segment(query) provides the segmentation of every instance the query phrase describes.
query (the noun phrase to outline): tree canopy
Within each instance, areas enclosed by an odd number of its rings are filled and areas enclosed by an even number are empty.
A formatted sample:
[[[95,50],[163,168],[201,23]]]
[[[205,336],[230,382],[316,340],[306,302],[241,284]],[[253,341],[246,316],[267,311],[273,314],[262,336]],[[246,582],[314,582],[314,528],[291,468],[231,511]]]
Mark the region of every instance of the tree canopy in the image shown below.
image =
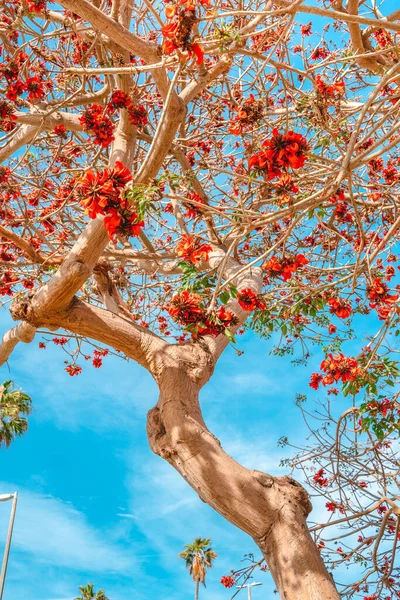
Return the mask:
[[[9,0],[0,8],[0,264],[0,294],[18,324],[2,338],[0,362],[11,361],[16,343],[37,341],[44,363],[46,344],[55,343],[67,353],[66,372],[75,377],[90,363],[97,369],[111,352],[135,360],[149,370],[160,387],[160,401],[149,414],[148,433],[152,450],[170,462],[206,502],[257,540],[282,597],[299,600],[321,598],[395,599],[400,597],[396,551],[399,537],[398,454],[399,412],[396,353],[399,324],[398,250],[400,173],[400,72],[399,51],[400,11],[392,2],[349,1],[167,0],[161,2],[110,0]],[[248,330],[266,339],[266,352],[292,357],[293,366],[302,366],[312,394],[325,397],[314,417],[299,395],[298,404],[309,424],[311,436],[286,464],[313,492],[326,497],[326,521],[308,524],[312,537],[303,538],[310,506],[307,491],[290,477],[278,478],[246,470],[225,455],[203,420],[197,394],[211,376],[220,354],[230,345],[240,357],[240,338]],[[287,568],[279,541],[289,537],[297,538]],[[319,556],[335,575],[351,567],[355,577],[337,578],[337,592]],[[321,353],[321,368],[313,373],[307,365],[312,353]],[[276,519],[276,506],[285,504],[287,531]],[[343,395],[348,401],[346,412],[338,414],[334,401]],[[300,581],[314,580],[315,591],[296,587]],[[303,546],[307,564],[296,565]],[[335,526],[331,541],[326,527]]]

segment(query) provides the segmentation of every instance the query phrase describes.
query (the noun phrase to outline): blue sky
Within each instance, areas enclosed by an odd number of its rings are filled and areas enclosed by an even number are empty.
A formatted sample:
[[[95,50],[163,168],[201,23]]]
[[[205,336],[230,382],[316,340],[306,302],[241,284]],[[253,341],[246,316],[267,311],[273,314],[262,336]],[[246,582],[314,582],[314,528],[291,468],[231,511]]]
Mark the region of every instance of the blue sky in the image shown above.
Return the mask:
[[[38,350],[38,338],[30,345],[20,344],[2,371],[2,379],[11,378],[33,398],[35,408],[27,435],[1,454],[1,474],[0,493],[19,491],[19,502],[4,600],[69,600],[76,595],[77,586],[90,581],[105,589],[111,600],[124,600],[134,593],[137,600],[162,595],[174,600],[185,600],[192,594],[193,584],[177,556],[183,545],[198,536],[211,537],[218,559],[208,578],[207,590],[201,595],[209,600],[229,599],[230,593],[219,584],[220,576],[240,566],[244,553],[258,552],[251,539],[228,523],[201,501],[173,469],[149,450],[145,433],[146,412],[157,402],[157,388],[147,372],[132,362],[108,356],[98,371],[87,362],[80,377],[70,377],[64,370],[64,352],[50,343],[47,350]],[[308,369],[292,367],[290,361],[268,356],[270,344],[247,334],[239,340],[245,355],[238,357],[230,347],[222,357],[213,377],[203,391],[202,404],[207,423],[229,453],[246,466],[277,474],[285,474],[277,466],[286,452],[275,445],[281,435],[301,436],[300,411],[292,404],[296,392],[307,391]],[[274,589],[269,574],[256,575],[265,585],[254,590],[254,598],[271,598]],[[10,504],[0,504],[0,540],[5,540]],[[2,331],[12,323],[4,309],[0,321]]]

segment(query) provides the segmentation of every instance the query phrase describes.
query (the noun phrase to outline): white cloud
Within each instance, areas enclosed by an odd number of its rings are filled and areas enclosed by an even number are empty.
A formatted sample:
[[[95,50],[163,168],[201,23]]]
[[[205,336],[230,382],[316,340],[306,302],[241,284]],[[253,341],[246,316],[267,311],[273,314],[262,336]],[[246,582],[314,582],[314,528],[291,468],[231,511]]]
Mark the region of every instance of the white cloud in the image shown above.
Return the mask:
[[[13,538],[13,549],[32,555],[30,559],[41,563],[75,569],[104,572],[104,571],[121,573],[126,572],[134,566],[131,555],[120,547],[117,539],[113,540],[110,534],[104,535],[89,524],[84,515],[69,504],[53,497],[35,493],[24,489],[19,489],[18,503]],[[0,506],[0,531],[6,531],[9,515],[10,503],[5,503]],[[15,486],[1,482],[0,490],[14,490]]]

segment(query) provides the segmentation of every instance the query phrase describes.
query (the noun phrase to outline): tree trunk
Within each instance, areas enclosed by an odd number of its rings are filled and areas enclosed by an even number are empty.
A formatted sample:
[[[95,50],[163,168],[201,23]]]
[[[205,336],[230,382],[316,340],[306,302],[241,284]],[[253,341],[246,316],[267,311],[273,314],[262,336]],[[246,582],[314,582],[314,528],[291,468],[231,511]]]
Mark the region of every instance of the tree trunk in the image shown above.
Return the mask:
[[[195,584],[195,600],[198,600],[199,596],[199,581],[196,581]]]
[[[202,499],[233,524],[249,534],[262,551],[282,600],[339,600],[339,595],[308,530],[306,519],[312,508],[308,495],[304,488],[290,477],[273,477],[261,472],[244,468],[224,452],[218,439],[207,429],[202,416],[198,399],[199,391],[211,375],[213,366],[206,352],[201,352],[198,347],[188,345],[184,361],[180,353],[180,366],[163,368],[155,376],[160,388],[160,398],[155,408],[149,411],[147,428],[150,446],[154,452],[168,461],[185,479]]]

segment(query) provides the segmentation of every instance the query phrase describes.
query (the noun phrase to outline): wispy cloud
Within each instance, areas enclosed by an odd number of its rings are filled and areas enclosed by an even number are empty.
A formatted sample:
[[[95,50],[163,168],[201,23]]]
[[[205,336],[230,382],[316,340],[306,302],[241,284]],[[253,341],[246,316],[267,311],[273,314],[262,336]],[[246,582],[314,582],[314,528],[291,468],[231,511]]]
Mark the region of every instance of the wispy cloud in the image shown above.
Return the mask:
[[[84,515],[70,504],[49,496],[35,493],[25,489],[19,489],[19,498],[13,538],[13,549],[30,555],[29,559],[50,565],[82,570],[122,573],[126,572],[134,566],[132,556],[109,535],[105,536],[88,523]],[[6,530],[10,508],[7,503],[0,506],[0,527],[2,531]],[[0,482],[0,490],[13,490],[15,486],[4,482]]]

